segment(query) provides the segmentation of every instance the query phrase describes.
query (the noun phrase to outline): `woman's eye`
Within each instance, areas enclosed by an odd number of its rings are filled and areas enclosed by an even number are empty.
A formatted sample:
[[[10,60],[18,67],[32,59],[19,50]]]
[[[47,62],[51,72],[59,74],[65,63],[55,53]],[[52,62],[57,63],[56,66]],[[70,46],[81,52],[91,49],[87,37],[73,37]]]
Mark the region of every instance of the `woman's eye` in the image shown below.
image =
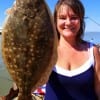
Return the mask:
[[[68,18],[65,16],[58,16],[58,19],[63,20],[67,20],[68,19],[73,21],[78,20],[79,20],[79,17],[77,16],[71,16]]]
[[[76,16],[73,17],[71,17],[71,20],[78,20],[80,18]]]

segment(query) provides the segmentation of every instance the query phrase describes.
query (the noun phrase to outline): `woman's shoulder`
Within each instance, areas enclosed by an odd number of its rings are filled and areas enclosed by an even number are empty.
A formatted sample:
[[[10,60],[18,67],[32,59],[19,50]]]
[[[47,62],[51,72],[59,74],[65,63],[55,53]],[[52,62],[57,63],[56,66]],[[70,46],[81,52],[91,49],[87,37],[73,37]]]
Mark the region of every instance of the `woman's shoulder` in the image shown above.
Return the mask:
[[[95,69],[98,71],[96,72],[100,72],[100,46],[98,45],[94,45],[93,49],[93,53],[95,62]],[[99,75],[100,78],[100,73],[98,73]]]
[[[98,45],[94,45],[94,54],[95,56],[100,58],[100,46]]]

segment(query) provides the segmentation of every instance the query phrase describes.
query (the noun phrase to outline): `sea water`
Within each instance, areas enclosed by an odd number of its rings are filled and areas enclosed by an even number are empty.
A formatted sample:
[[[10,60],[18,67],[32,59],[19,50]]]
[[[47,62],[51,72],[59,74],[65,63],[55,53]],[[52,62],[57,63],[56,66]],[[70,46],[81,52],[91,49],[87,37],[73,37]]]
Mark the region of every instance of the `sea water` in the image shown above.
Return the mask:
[[[95,44],[100,44],[100,32],[86,32],[84,35],[83,39],[87,41],[92,42]]]

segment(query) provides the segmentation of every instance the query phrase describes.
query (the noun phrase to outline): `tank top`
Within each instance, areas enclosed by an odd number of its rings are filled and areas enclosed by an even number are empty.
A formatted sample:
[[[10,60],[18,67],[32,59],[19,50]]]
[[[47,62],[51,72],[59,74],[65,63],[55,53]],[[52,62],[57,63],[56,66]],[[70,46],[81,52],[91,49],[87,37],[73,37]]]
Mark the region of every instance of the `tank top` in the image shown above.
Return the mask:
[[[97,100],[97,99],[94,87],[94,61],[93,50],[93,46],[94,45],[90,44],[89,51],[90,53],[89,58],[83,65],[78,68],[74,70],[70,71],[65,70],[60,67],[56,65],[54,67],[52,72],[46,85],[46,90],[45,99],[43,100]]]

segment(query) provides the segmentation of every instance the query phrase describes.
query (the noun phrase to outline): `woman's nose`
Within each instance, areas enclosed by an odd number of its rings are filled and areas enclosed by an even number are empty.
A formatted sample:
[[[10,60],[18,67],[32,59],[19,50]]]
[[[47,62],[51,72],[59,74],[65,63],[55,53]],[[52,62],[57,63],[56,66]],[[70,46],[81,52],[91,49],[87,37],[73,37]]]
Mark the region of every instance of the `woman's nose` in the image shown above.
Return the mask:
[[[68,17],[65,21],[65,25],[70,25],[71,23],[71,21]]]

